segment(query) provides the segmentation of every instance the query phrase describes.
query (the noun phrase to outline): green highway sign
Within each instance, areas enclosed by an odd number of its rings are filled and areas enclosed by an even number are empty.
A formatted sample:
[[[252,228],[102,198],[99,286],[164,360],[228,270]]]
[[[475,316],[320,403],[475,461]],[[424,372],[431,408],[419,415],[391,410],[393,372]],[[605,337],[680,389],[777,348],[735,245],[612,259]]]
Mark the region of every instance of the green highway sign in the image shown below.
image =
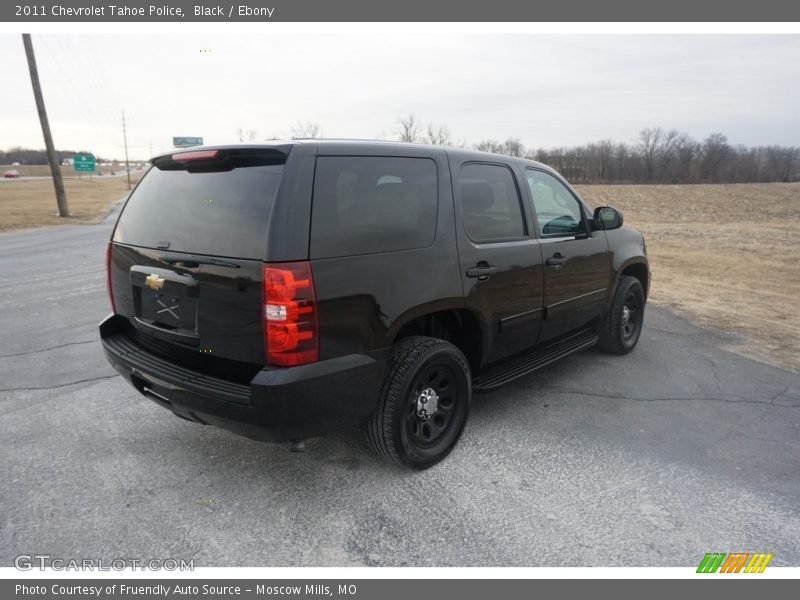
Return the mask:
[[[95,159],[94,155],[88,154],[82,154],[73,156],[73,167],[76,172],[94,172],[96,169]]]
[[[179,148],[186,147],[199,146],[203,145],[203,137],[173,137],[173,143],[174,147]]]

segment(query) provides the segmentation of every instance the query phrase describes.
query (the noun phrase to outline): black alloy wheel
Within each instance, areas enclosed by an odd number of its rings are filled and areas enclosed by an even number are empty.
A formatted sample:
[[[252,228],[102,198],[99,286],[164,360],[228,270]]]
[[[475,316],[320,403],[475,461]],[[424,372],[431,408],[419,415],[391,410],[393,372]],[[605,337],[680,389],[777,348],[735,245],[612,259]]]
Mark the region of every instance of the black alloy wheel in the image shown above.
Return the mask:
[[[368,437],[371,445],[379,454],[393,462],[415,469],[426,469],[444,459],[458,442],[467,421],[472,390],[470,367],[462,352],[447,340],[420,336],[412,336],[400,340],[393,349],[377,410],[368,422]]]

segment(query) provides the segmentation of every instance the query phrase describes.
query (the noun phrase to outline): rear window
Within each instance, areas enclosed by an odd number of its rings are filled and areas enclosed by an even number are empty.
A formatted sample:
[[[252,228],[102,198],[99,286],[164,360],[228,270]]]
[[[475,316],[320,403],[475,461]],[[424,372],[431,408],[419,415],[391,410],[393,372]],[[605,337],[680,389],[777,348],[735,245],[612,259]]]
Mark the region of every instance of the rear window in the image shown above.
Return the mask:
[[[114,241],[132,245],[175,251],[238,258],[263,259],[268,221],[283,171],[282,163],[233,168],[228,171],[194,172],[154,167],[146,174],[125,206],[114,235]]]
[[[385,157],[318,157],[316,165],[312,215],[311,258],[324,258],[411,249],[431,246],[435,237],[437,210],[437,171],[435,161],[425,158]]]

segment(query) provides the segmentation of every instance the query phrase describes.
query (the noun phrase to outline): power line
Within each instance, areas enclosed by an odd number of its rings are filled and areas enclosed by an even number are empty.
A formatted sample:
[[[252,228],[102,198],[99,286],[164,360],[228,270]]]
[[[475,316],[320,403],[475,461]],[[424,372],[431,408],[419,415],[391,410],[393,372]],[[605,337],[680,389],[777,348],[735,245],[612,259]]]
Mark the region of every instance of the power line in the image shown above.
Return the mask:
[[[49,41],[41,39],[52,63],[58,71],[49,70],[53,74],[61,74],[55,78],[59,83],[59,89],[66,90],[80,108],[80,114],[86,118],[96,117],[103,123],[107,123],[110,128],[116,129],[119,102],[101,60],[95,57],[96,52],[86,39],[79,37],[75,45],[68,37],[58,36],[49,36]],[[88,90],[74,84],[75,78],[69,74],[86,73],[93,83],[92,87]]]
[[[84,121],[93,115],[98,116],[103,115],[101,120],[107,122],[110,127],[116,128],[116,119],[109,116],[110,108],[97,104],[97,97],[91,94],[87,96],[77,89],[68,71],[69,66],[65,66],[60,58],[67,59],[68,53],[59,45],[58,49],[50,45],[57,43],[58,39],[54,36],[50,36],[50,43],[42,36],[37,36],[37,40],[42,42],[50,60],[44,62],[44,66],[56,83],[59,90],[64,90],[72,97],[75,106],[80,110],[73,110],[71,118],[75,118],[75,114]],[[85,139],[78,145],[84,147],[79,149],[91,150],[91,140],[88,144]],[[48,61],[51,67],[47,69]],[[56,71],[52,68],[54,64]],[[74,61],[74,53],[72,56]]]
[[[66,87],[70,89],[75,100],[82,103],[83,101],[83,97],[72,82],[72,78],[68,75],[63,67],[46,41],[43,36],[37,36],[37,40],[41,42],[52,61],[62,75],[66,82],[66,86],[62,85],[57,86],[60,88]],[[46,69],[52,73],[46,60],[43,65]]]
[[[99,108],[98,100],[105,105],[106,116],[109,124],[115,123],[118,108],[114,108],[108,101],[108,98],[105,92],[109,87],[106,78],[99,77],[96,72],[93,77],[97,84],[93,87],[90,95],[91,103],[95,108]],[[72,64],[75,73],[81,72],[92,68],[91,57],[89,59],[79,56],[77,49],[73,47],[69,37],[56,36],[55,38],[64,49],[65,55]]]
[[[97,52],[91,47],[87,37],[83,36],[76,39],[86,52],[88,59],[88,63],[96,76],[96,80],[101,83],[98,87],[101,97],[104,103],[109,109],[110,114],[115,114],[121,105],[115,91],[115,87],[109,84],[109,78],[106,71],[101,62],[97,60],[96,56]]]

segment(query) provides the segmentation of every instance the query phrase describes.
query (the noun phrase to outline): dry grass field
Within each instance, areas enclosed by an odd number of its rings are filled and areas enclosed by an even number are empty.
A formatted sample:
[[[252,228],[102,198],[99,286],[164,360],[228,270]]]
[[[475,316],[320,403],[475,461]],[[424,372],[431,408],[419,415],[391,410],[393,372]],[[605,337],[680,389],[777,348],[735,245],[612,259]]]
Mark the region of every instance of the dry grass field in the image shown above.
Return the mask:
[[[784,367],[800,371],[800,245],[797,240],[800,223],[800,183],[771,184],[672,185],[578,185],[579,192],[594,206],[613,205],[623,211],[626,224],[639,229],[645,234],[652,272],[651,302],[668,305],[687,315],[700,325],[709,325],[741,334],[742,342],[733,346],[733,350]]]
[[[80,179],[64,179],[71,216],[65,219],[58,217],[52,180],[46,179],[19,180],[0,182],[0,232],[21,229],[53,225],[95,222],[103,216],[115,201],[123,197],[128,193],[126,177],[93,177],[91,180],[87,177]],[[131,173],[132,183],[141,178],[141,172]]]

